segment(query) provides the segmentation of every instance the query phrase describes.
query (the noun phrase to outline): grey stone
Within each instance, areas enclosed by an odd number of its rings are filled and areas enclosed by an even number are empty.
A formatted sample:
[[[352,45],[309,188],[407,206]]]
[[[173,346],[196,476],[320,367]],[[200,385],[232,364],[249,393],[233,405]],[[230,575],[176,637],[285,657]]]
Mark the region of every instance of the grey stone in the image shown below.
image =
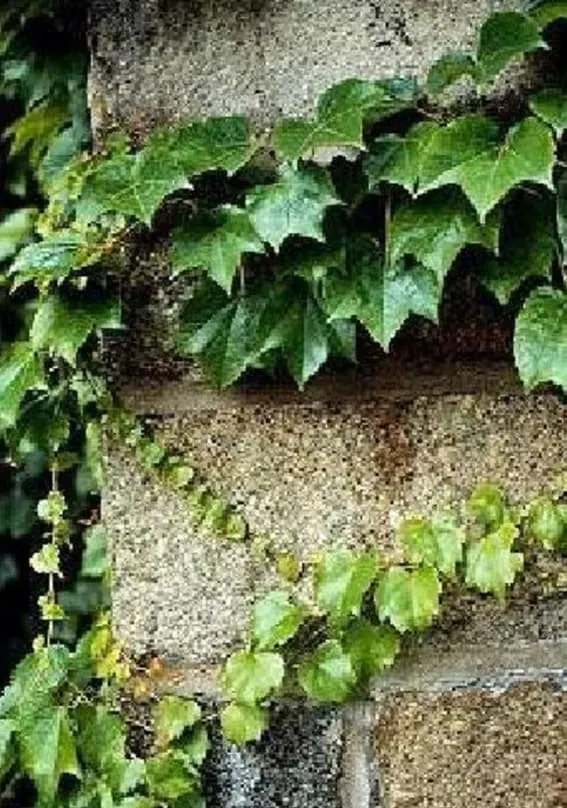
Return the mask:
[[[116,123],[135,133],[188,117],[243,113],[264,124],[280,116],[310,113],[318,96],[331,85],[347,77],[375,78],[417,74],[423,76],[431,62],[446,52],[472,44],[477,28],[491,10],[524,7],[524,0],[238,0],[90,0],[92,61],[90,95],[94,128],[99,132]]]

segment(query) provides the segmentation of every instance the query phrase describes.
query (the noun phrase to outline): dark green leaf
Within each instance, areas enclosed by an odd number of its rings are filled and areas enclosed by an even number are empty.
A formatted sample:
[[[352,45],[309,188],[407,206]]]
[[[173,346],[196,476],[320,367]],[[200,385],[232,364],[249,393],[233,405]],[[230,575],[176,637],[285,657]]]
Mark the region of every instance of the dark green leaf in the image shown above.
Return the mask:
[[[356,674],[350,657],[343,649],[340,643],[335,640],[329,640],[320,645],[309,657],[300,664],[298,672],[299,683],[310,699],[323,703],[330,702],[343,702],[351,692],[356,682]]]
[[[289,593],[279,590],[269,593],[255,605],[253,616],[253,639],[259,650],[269,650],[277,646],[284,644],[296,634],[304,618],[304,608],[290,601]]]
[[[557,187],[557,230],[561,246],[563,267],[567,266],[567,172],[563,172],[558,180]]]
[[[18,342],[10,345],[0,353],[0,431],[15,425],[20,407],[25,395],[29,390],[46,388],[42,365],[29,343]]]
[[[538,25],[528,16],[518,12],[511,11],[496,13],[489,17],[481,27],[477,57],[479,74],[482,81],[490,81],[498,75],[514,57],[521,56],[546,45],[540,36]]]
[[[492,593],[500,599],[505,597],[507,587],[513,583],[517,574],[523,568],[523,554],[512,550],[514,542],[518,535],[518,530],[512,522],[504,522],[499,528],[485,537],[469,546],[467,551],[466,568],[466,584],[474,587],[483,593]]]
[[[83,236],[71,231],[61,230],[41,241],[29,245],[20,251],[10,268],[9,274],[13,279],[15,288],[29,282],[36,282],[38,286],[54,281],[61,281],[80,269],[90,266],[99,260],[102,249],[100,245],[95,244],[89,245]]]
[[[318,566],[315,573],[315,591],[318,603],[324,611],[328,613],[331,618],[337,620],[345,620],[352,616],[360,616],[360,612],[363,598],[378,573],[377,556],[373,553],[356,554],[352,551],[344,549],[326,554]]]
[[[545,89],[530,98],[530,107],[533,113],[540,118],[554,129],[559,139],[567,128],[567,94],[564,90],[550,89]]]
[[[368,679],[393,665],[401,647],[399,634],[389,625],[375,626],[367,620],[362,619],[349,626],[343,637],[343,643],[345,650],[350,657],[358,677],[364,680]]]
[[[364,168],[371,186],[376,187],[382,182],[399,185],[407,190],[411,195],[415,193],[420,175],[420,167],[422,155],[429,141],[439,129],[437,124],[427,121],[416,124],[404,137],[393,134],[384,135],[375,141],[369,154],[364,161]]]
[[[529,297],[517,318],[514,340],[514,351],[516,364],[522,380],[529,390],[541,383],[552,382],[567,390],[567,296],[564,292],[547,288],[535,290]]]
[[[221,712],[220,717],[223,734],[228,741],[241,745],[250,742],[259,741],[268,723],[268,714],[266,710],[256,705],[233,703],[225,707]]]
[[[399,632],[404,633],[409,630],[422,630],[430,625],[439,611],[439,598],[441,591],[441,586],[437,573],[432,567],[424,566],[412,571],[399,567],[392,567],[386,572],[381,580],[376,593],[376,605],[381,621],[388,619]]]
[[[85,547],[82,558],[80,575],[85,577],[92,578],[98,578],[103,576],[107,571],[109,567],[108,547],[107,534],[105,528],[101,525],[95,525],[87,530],[84,537]]]
[[[212,170],[223,170],[232,174],[247,163],[255,150],[255,146],[247,119],[239,116],[213,117],[183,125],[172,132],[163,132],[150,138],[147,148],[156,152],[157,156],[169,154],[171,159],[177,160],[183,172],[188,176],[193,177]]]
[[[240,703],[251,704],[263,700],[279,688],[282,684],[284,673],[284,664],[282,656],[276,653],[240,651],[235,653],[228,659],[223,672],[223,687],[230,696]]]
[[[427,90],[430,95],[438,95],[464,76],[476,77],[476,64],[470,54],[461,52],[453,52],[445,55],[435,62],[429,70],[427,78]]]

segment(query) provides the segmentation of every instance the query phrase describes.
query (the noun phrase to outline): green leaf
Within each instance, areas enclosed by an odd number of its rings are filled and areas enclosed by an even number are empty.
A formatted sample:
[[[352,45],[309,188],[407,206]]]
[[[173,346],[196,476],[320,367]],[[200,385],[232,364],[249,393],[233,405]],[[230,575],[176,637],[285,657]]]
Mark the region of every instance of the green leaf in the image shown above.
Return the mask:
[[[426,86],[427,90],[430,95],[439,95],[458,80],[465,76],[476,78],[476,74],[477,68],[474,60],[470,54],[461,52],[452,52],[443,56],[433,64],[428,73]]]
[[[186,176],[193,177],[212,170],[223,170],[232,174],[247,163],[256,148],[247,118],[240,116],[214,117],[180,126],[177,130],[160,132],[151,137],[146,148],[156,152],[156,156],[170,155],[169,159],[176,160]]]
[[[260,238],[276,249],[280,248],[286,238],[292,235],[299,235],[321,241],[325,240],[322,228],[324,215],[328,206],[342,204],[336,195],[328,174],[324,169],[312,165],[296,168],[287,165],[282,168],[279,180],[274,184],[256,187],[247,197],[247,208],[253,225]]]
[[[254,643],[261,650],[270,650],[277,646],[282,645],[295,636],[303,621],[304,615],[304,609],[300,606],[291,602],[288,592],[277,590],[267,594],[262,600],[254,605],[252,630]]]
[[[0,353],[0,431],[14,426],[17,420],[20,407],[26,393],[30,390],[46,389],[46,384],[42,364],[29,343],[18,342],[10,345]]]
[[[0,783],[12,767],[15,762],[15,752],[13,739],[17,726],[15,722],[7,719],[0,719]]]
[[[44,240],[31,244],[21,250],[13,262],[9,270],[9,274],[16,288],[28,282],[35,282],[39,287],[54,281],[60,281],[66,278],[76,271],[92,265],[98,261],[102,252],[102,245],[87,243],[84,236],[71,231],[60,230]]]
[[[528,514],[528,528],[530,533],[546,550],[551,551],[561,548],[564,539],[567,534],[567,524],[564,519],[561,507],[548,498],[542,497],[531,503]]]
[[[103,330],[120,328],[121,324],[119,304],[116,300],[98,302],[65,300],[57,295],[49,295],[40,305],[36,313],[30,332],[30,340],[35,351],[48,350],[50,354],[64,358],[71,365],[75,365],[78,351],[93,331],[99,333]]]
[[[503,210],[498,257],[488,257],[481,271],[482,282],[502,304],[506,304],[516,290],[529,278],[538,277],[549,280],[551,275],[553,262],[557,252],[557,245],[555,227],[555,206],[553,198],[550,194],[514,193]]]
[[[179,747],[190,763],[196,766],[201,766],[205,759],[210,748],[210,741],[208,733],[204,725],[201,723],[192,728],[187,739],[183,739],[182,743]]]
[[[69,112],[66,104],[61,101],[48,101],[37,105],[23,116],[19,117],[5,131],[5,136],[11,139],[10,152],[11,157],[27,152],[29,162],[32,168],[37,168],[43,155],[53,139],[59,131],[69,120]]]
[[[512,522],[504,522],[499,528],[485,537],[468,547],[466,561],[466,584],[476,588],[483,593],[492,593],[500,599],[505,597],[507,587],[513,583],[517,574],[523,568],[523,554],[512,550],[514,542],[518,535],[518,528]]]
[[[38,791],[38,806],[56,804],[54,799],[61,776],[66,773],[80,778],[81,774],[77,757],[76,749],[67,711],[65,707],[48,707],[21,721],[18,728],[18,737],[19,757],[23,769],[33,781]]]
[[[551,23],[559,19],[567,19],[567,0],[540,0],[540,2],[535,3],[529,12],[531,17],[540,28],[544,28]]]
[[[94,525],[87,530],[84,536],[85,548],[83,552],[80,573],[81,577],[96,578],[102,577],[109,570],[108,541],[106,530],[102,525]]]
[[[398,263],[405,255],[411,255],[424,266],[433,271],[441,284],[456,258],[466,245],[479,244],[493,250],[497,248],[498,232],[493,226],[481,226],[474,210],[464,196],[457,190],[439,190],[427,194],[414,201],[404,203],[395,213],[392,219],[390,234],[390,253],[392,263]]]
[[[78,728],[78,744],[81,758],[86,768],[92,772],[110,788],[113,794],[125,793],[122,788],[129,762],[126,758],[126,729],[123,721],[119,715],[111,713],[107,707],[99,704],[95,706],[83,705],[76,711],[76,717]]]
[[[367,680],[393,665],[401,647],[399,634],[389,625],[375,626],[367,620],[362,619],[349,626],[343,637],[344,648],[350,657],[358,678]]]
[[[561,246],[563,266],[567,266],[567,172],[563,172],[558,179],[557,188],[557,231]]]
[[[479,74],[482,81],[490,81],[500,73],[514,57],[520,56],[539,48],[547,48],[546,43],[541,39],[538,25],[528,16],[518,12],[511,11],[496,13],[490,16],[483,24],[480,30],[477,58]]]
[[[203,213],[174,233],[172,249],[172,262],[173,274],[177,275],[186,270],[197,267],[206,269],[211,278],[223,288],[226,292],[230,293],[234,276],[242,262],[243,256],[247,253],[264,253],[264,245],[254,230],[247,212],[235,206],[226,205],[211,213]]]
[[[463,548],[466,538],[464,529],[459,527],[454,516],[446,513],[442,513],[435,515],[432,521],[437,544],[437,551],[436,566],[441,573],[446,576],[451,578],[455,577],[457,564],[461,563],[463,559]]]
[[[505,519],[507,515],[503,494],[499,487],[492,483],[488,482],[477,484],[467,503],[467,510],[473,518],[486,528],[494,529],[500,526]]]
[[[60,574],[60,552],[58,546],[51,542],[43,545],[40,550],[32,555],[30,559],[30,566],[37,574]]]
[[[159,749],[164,749],[177,739],[189,728],[193,727],[201,719],[201,709],[196,702],[173,695],[163,695],[156,705],[155,716],[156,743]]]
[[[315,120],[298,119],[284,119],[278,122],[274,131],[274,141],[277,152],[285,158],[292,160],[311,154],[319,147],[340,147],[349,146],[363,148],[363,123],[368,116],[374,121],[378,121],[410,105],[414,94],[411,90],[398,93],[392,83],[351,79],[347,79],[326,91],[319,100],[317,108],[317,116]]]
[[[222,680],[224,690],[239,703],[252,704],[264,699],[281,686],[284,674],[284,660],[278,653],[241,651],[233,654],[228,660],[223,671]]]
[[[146,763],[146,774],[150,795],[161,804],[168,800],[176,800],[187,795],[199,792],[199,784],[195,774],[189,770],[183,752],[173,750],[150,758]]]
[[[240,745],[260,739],[268,724],[268,714],[266,710],[256,705],[233,703],[225,707],[221,712],[220,717],[223,734],[228,741]]]
[[[544,287],[533,292],[524,305],[517,318],[514,340],[514,351],[516,363],[521,379],[529,390],[541,383],[552,382],[567,390],[567,296],[564,292]]]
[[[381,580],[375,596],[375,602],[381,621],[388,619],[399,632],[404,633],[409,630],[422,630],[428,627],[439,612],[439,598],[441,591],[441,584],[435,570],[427,565],[412,571],[399,567],[392,567],[385,574]]]
[[[323,703],[334,702],[343,702],[350,694],[356,682],[356,673],[350,657],[343,649],[340,643],[336,640],[328,640],[321,645],[305,660],[299,665],[298,674],[299,683],[310,699]]]
[[[403,263],[384,269],[383,259],[376,244],[369,236],[360,235],[347,243],[346,264],[344,268],[328,274],[323,284],[325,308],[330,320],[350,318],[355,315],[380,345],[387,351],[391,341],[411,312],[437,321],[440,287],[433,273],[425,267]]]
[[[567,127],[567,94],[565,91],[556,89],[545,89],[530,98],[530,108],[534,114],[554,129],[558,138],[561,138]]]
[[[4,217],[0,222],[0,262],[12,257],[23,244],[29,240],[33,232],[34,225],[37,215],[37,210],[34,208],[21,208]]]
[[[63,683],[68,673],[70,656],[67,648],[59,645],[53,645],[26,656],[17,666],[12,674],[10,685],[3,692],[0,698],[0,716],[14,717],[18,723],[27,716],[33,717],[35,713],[50,705],[53,695]]]
[[[326,554],[315,570],[315,592],[319,605],[334,620],[345,620],[352,616],[359,617],[363,598],[377,575],[378,569],[376,553],[369,553],[356,554],[352,551],[345,549]]]
[[[411,195],[415,193],[420,174],[420,165],[423,153],[430,140],[440,128],[438,124],[427,121],[416,124],[404,137],[393,134],[387,134],[377,139],[372,145],[371,152],[364,161],[364,169],[370,183],[371,187],[375,188],[382,182],[399,185],[407,190]]]

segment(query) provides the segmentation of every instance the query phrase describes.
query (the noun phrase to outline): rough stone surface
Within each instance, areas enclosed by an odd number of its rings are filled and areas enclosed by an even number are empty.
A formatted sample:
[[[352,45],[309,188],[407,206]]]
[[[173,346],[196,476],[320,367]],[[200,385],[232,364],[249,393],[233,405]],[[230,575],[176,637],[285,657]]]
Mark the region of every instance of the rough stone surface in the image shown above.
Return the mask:
[[[490,11],[523,7],[523,0],[332,0],[167,0],[90,0],[92,65],[90,93],[95,130],[117,123],[132,131],[143,131],[157,124],[189,117],[243,113],[263,122],[284,115],[310,113],[320,92],[346,77],[379,78],[397,75],[424,74],[430,64],[443,53],[471,45],[478,27]]]
[[[216,808],[337,808],[341,807],[339,785],[343,740],[342,711],[294,705],[277,707],[273,712],[270,729],[260,743],[248,745],[244,750],[222,742],[218,739],[205,771],[205,781],[210,805]]]
[[[567,803],[567,692],[557,684],[526,683],[502,693],[486,691],[437,694],[399,694],[387,697],[379,706],[374,738],[375,755],[379,768],[380,799],[371,803],[371,808],[510,808],[563,808]]]

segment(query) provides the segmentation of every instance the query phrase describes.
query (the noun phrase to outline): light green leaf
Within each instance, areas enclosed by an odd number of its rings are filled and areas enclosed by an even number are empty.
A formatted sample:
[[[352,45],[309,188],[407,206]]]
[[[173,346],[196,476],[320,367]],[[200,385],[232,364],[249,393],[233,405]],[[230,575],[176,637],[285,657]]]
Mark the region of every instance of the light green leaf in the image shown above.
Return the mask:
[[[386,572],[381,580],[375,596],[375,602],[381,621],[388,619],[399,632],[404,633],[409,630],[422,630],[428,627],[439,612],[439,598],[441,591],[441,584],[435,570],[427,565],[412,571],[399,567],[392,567]]]
[[[496,77],[507,65],[513,58],[537,49],[547,47],[545,42],[541,39],[538,26],[530,17],[518,12],[511,11],[495,13],[485,21],[480,30],[477,58],[479,74],[482,81],[489,81]]]
[[[456,258],[466,245],[479,244],[493,250],[497,248],[498,240],[498,229],[488,225],[483,227],[479,222],[475,212],[465,197],[457,190],[440,190],[429,193],[414,201],[403,204],[395,213],[392,219],[390,234],[390,252],[392,263],[398,263],[405,255],[411,255],[424,266],[433,271],[441,284]]]
[[[21,208],[4,217],[0,222],[0,262],[12,257],[23,244],[29,240],[33,232],[34,225],[38,211],[34,208]]]
[[[77,352],[94,330],[98,333],[103,330],[121,328],[119,304],[114,300],[100,302],[74,301],[67,301],[56,295],[50,295],[41,304],[36,313],[30,332],[31,342],[35,351],[48,350],[52,355],[61,356],[70,364],[75,366]]]
[[[402,545],[404,549],[404,554],[407,561],[412,564],[418,564],[426,563],[432,566],[436,566],[438,554],[438,547],[435,532],[431,521],[422,517],[409,517],[404,520],[399,527],[399,534]]]
[[[426,86],[427,90],[430,95],[439,95],[458,80],[465,76],[476,78],[476,74],[477,68],[474,60],[470,54],[461,52],[452,52],[443,56],[433,64],[428,73]]]
[[[356,555],[353,551],[344,549],[326,554],[315,570],[315,593],[320,606],[334,620],[345,620],[352,616],[359,616],[363,598],[377,574],[378,568],[376,554],[368,552]]]
[[[419,265],[399,264],[385,270],[381,253],[372,239],[363,234],[347,243],[346,264],[344,269],[329,273],[323,284],[325,308],[331,321],[338,318],[345,319],[356,316],[380,345],[387,351],[391,341],[411,312],[437,321],[440,290],[438,282],[431,271]]]
[[[93,706],[89,705],[83,705],[76,711],[76,718],[78,726],[78,743],[80,752],[84,765],[109,787],[114,795],[121,793],[128,765],[126,757],[126,729],[123,721],[119,715],[111,713],[108,708],[102,705]]]
[[[40,550],[32,555],[30,559],[30,566],[37,574],[52,574],[56,575],[60,573],[60,552],[58,546],[51,542],[44,544]]]
[[[540,0],[540,2],[536,2],[530,10],[530,15],[537,25],[542,29],[551,23],[559,19],[567,19],[567,0]]]
[[[10,685],[5,689],[0,697],[0,716],[5,716],[16,719],[17,723],[28,718],[32,721],[34,715],[51,704],[52,694],[58,689],[65,679],[68,673],[70,656],[68,649],[60,645],[53,645],[26,656],[16,667],[12,675]]]
[[[349,626],[343,637],[344,648],[350,657],[358,678],[366,680],[386,669],[393,665],[401,647],[399,634],[389,625],[375,626],[367,620],[362,619]]]
[[[187,795],[199,792],[199,785],[195,774],[189,770],[182,752],[173,750],[150,758],[146,763],[146,769],[147,781],[150,795],[162,805],[163,801],[176,800]]]
[[[288,592],[277,590],[269,593],[254,606],[252,630],[254,642],[259,650],[269,650],[277,646],[284,644],[296,634],[303,621],[304,615],[304,609],[300,606],[291,602]]]
[[[567,94],[564,90],[552,89],[545,89],[530,98],[530,107],[533,113],[554,129],[559,139],[567,128]]]
[[[298,119],[282,119],[276,126],[274,132],[274,142],[277,150],[285,159],[296,160],[305,155],[311,154],[319,147],[334,147],[349,146],[363,148],[363,122],[369,116],[374,121],[380,120],[408,106],[415,94],[407,87],[405,92],[397,92],[392,83],[351,79],[347,79],[326,91],[319,100],[317,108],[317,116],[315,120]]]
[[[171,742],[181,737],[185,730],[194,726],[201,719],[201,710],[198,704],[191,700],[181,698],[174,695],[164,695],[159,700],[156,706],[154,715],[157,747],[163,750],[169,746]]]
[[[0,431],[15,425],[20,407],[26,393],[30,390],[46,389],[46,384],[42,364],[29,343],[18,342],[10,345],[0,353]]]
[[[446,576],[451,578],[455,577],[457,564],[461,563],[463,559],[463,548],[466,538],[464,529],[457,524],[455,517],[451,514],[443,513],[439,513],[434,516],[432,522],[437,544],[437,551],[436,566],[441,573]]]
[[[567,296],[564,292],[547,288],[535,290],[529,297],[517,318],[514,340],[514,351],[516,363],[521,379],[529,390],[541,383],[552,382],[567,390]]]
[[[486,528],[493,530],[501,525],[507,515],[503,494],[498,486],[489,482],[484,482],[477,485],[469,498],[467,505],[467,510],[473,518]]]
[[[45,707],[44,709],[22,720],[18,728],[18,739],[19,757],[23,769],[33,781],[38,791],[38,804],[54,805],[54,799],[61,776],[66,773],[80,778],[81,774],[77,757],[76,749],[67,711],[65,707]]]
[[[547,498],[541,497],[530,504],[528,515],[528,528],[530,533],[546,550],[551,551],[561,548],[567,533],[567,522],[565,522],[561,506]]]
[[[172,266],[174,275],[193,268],[204,268],[213,280],[230,294],[234,276],[242,262],[243,256],[247,253],[264,253],[264,245],[254,230],[247,212],[235,206],[226,205],[211,213],[204,213],[185,225],[174,233],[172,248]]]
[[[278,653],[241,651],[233,654],[228,660],[223,671],[222,680],[224,690],[239,703],[252,704],[266,698],[281,686],[284,674],[284,660]]]
[[[482,268],[481,275],[484,285],[496,296],[500,303],[506,304],[516,290],[526,279],[535,277],[550,280],[552,265],[557,252],[557,244],[555,228],[555,207],[553,198],[550,194],[514,193],[504,208],[500,234],[499,255],[487,258]]]
[[[83,553],[80,573],[81,577],[94,578],[102,577],[106,573],[109,568],[108,545],[108,540],[106,530],[101,524],[90,527],[84,534],[85,548]]]
[[[322,226],[326,208],[341,203],[336,194],[328,174],[324,169],[313,166],[306,166],[295,169],[288,165],[282,168],[279,180],[274,184],[256,187],[247,197],[247,208],[253,225],[260,238],[278,250],[288,236],[298,235],[324,242]]]
[[[518,535],[518,528],[512,522],[504,522],[499,528],[485,537],[468,547],[466,561],[466,584],[476,588],[483,593],[492,593],[500,599],[504,599],[507,587],[513,583],[517,574],[523,567],[523,554],[512,550],[514,542]]]
[[[356,682],[356,673],[350,657],[343,649],[340,643],[336,640],[328,640],[321,645],[305,660],[300,665],[298,671],[299,683],[310,699],[323,703],[334,702],[343,702],[350,694]]]
[[[11,768],[15,761],[15,752],[13,739],[17,726],[15,722],[7,719],[0,719],[0,781],[2,781]]]
[[[101,244],[88,244],[84,236],[71,231],[61,230],[43,240],[29,245],[20,251],[11,265],[9,271],[9,275],[13,280],[14,287],[16,288],[28,282],[34,282],[39,286],[55,281],[61,281],[79,270],[94,264],[99,260],[103,249]]]
[[[254,741],[258,741],[267,727],[268,721],[268,714],[266,710],[256,705],[233,703],[225,707],[221,712],[220,717],[223,734],[228,741],[240,745]]]

